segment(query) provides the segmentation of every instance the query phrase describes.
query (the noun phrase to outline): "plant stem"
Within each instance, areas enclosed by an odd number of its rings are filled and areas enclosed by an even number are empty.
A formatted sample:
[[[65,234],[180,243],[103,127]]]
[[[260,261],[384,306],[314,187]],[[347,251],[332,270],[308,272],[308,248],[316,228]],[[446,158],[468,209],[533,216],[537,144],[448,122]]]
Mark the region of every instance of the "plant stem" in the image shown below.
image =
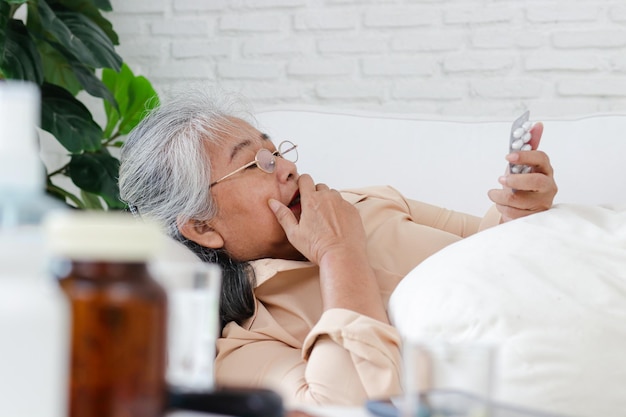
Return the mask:
[[[119,132],[119,131],[114,134],[108,139],[101,144],[104,146],[108,146],[116,139],[121,136]]]
[[[68,168],[69,164],[70,163],[66,164],[60,168],[48,174],[47,177],[50,178],[55,175],[61,174]]]
[[[85,206],[81,200],[74,195],[61,188],[54,185],[50,183],[46,184],[46,189],[54,192],[60,194],[69,199],[75,204],[77,208],[83,209],[86,207]]]

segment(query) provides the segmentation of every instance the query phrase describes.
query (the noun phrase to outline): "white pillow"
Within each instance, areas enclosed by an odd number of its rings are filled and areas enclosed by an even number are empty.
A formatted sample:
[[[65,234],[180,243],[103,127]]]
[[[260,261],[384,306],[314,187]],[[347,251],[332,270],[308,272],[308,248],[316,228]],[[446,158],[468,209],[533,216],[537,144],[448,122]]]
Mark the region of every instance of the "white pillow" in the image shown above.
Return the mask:
[[[624,414],[626,404],[626,207],[559,205],[553,209],[487,230],[448,247],[429,258],[407,275],[391,296],[389,313],[401,334],[407,337],[441,339],[457,342],[495,342],[498,348],[494,399],[541,410],[573,416],[595,417]]]

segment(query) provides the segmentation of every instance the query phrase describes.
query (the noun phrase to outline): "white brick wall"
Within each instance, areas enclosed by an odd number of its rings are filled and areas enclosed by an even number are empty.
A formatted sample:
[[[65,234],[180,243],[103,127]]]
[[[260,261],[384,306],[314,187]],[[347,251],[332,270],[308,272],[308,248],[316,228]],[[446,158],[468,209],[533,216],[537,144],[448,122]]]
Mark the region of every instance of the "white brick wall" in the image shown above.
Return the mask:
[[[120,37],[119,52],[135,72],[147,76],[162,96],[187,83],[206,82],[241,92],[250,98],[255,108],[287,104],[321,104],[333,107],[460,116],[493,116],[511,118],[526,108],[533,110],[533,118],[572,116],[605,111],[626,112],[626,7],[623,0],[228,0],[112,0],[114,11],[108,15]]]

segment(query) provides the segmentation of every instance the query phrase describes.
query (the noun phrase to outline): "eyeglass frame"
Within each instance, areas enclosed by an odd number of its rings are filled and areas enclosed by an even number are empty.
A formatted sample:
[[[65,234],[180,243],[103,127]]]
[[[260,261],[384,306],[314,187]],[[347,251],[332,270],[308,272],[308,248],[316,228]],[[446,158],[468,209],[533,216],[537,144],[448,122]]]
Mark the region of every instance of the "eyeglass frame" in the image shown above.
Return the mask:
[[[262,171],[269,174],[273,173],[275,171],[276,161],[276,157],[280,157],[285,159],[283,155],[294,150],[296,154],[295,160],[289,161],[294,163],[298,161],[297,145],[290,141],[286,140],[281,142],[278,146],[276,151],[273,152],[266,148],[262,148],[258,150],[253,161],[250,162],[237,169],[213,182],[208,186],[211,187],[232,176],[254,165]],[[269,152],[272,157],[271,163],[274,168],[270,171],[267,170],[260,166],[259,159],[259,154],[262,152]],[[283,144],[292,145],[288,149],[282,152],[279,150]]]

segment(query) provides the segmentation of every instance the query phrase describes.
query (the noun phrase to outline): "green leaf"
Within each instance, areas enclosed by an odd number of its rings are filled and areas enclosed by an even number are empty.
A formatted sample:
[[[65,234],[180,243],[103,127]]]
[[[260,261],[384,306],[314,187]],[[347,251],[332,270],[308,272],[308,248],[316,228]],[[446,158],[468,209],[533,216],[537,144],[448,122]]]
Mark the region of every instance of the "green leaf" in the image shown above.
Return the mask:
[[[94,2],[100,10],[107,11],[113,11],[111,3],[107,0],[94,0]]]
[[[109,12],[112,11],[112,6],[108,0],[60,0],[58,2],[68,9],[78,12],[88,17],[104,31],[114,45],[119,45],[119,39],[110,22],[101,15],[100,10]]]
[[[96,64],[91,66],[98,68],[112,68],[116,70],[120,69],[123,61],[121,57],[116,53],[112,42],[104,31],[90,19],[79,12],[69,11],[57,11],[57,15],[71,32],[76,37],[87,47],[95,59]]]
[[[62,202],[67,203],[67,200],[70,200],[74,205],[74,207],[83,209],[85,208],[84,204],[78,197],[71,193],[55,185],[50,181],[48,181],[46,187],[46,193],[51,196],[62,201]]]
[[[94,68],[109,67],[119,70],[122,60],[117,54],[111,41],[99,27],[84,16],[77,12],[67,11],[60,11],[56,12],[44,1],[38,1],[36,11],[37,16],[33,16],[32,29],[38,31],[41,38],[46,39],[49,43],[62,45],[64,49],[74,56],[77,61]],[[30,13],[33,8],[29,8],[29,18]]]
[[[101,196],[110,208],[124,208],[124,204],[119,199],[119,190],[117,182],[117,178],[119,174],[119,160],[104,152],[97,152],[73,155],[68,168],[70,177],[76,186],[88,192]]]
[[[106,102],[104,103],[105,113],[107,117],[107,124],[104,130],[104,137],[109,138],[125,112],[128,105],[128,86],[134,75],[127,65],[123,64],[119,72],[109,69],[103,69],[102,74],[102,81],[113,94],[118,104],[118,108],[116,109]]]
[[[103,98],[117,108],[117,104],[113,95],[109,89],[96,77],[92,70],[78,62],[71,62],[72,71],[79,82],[87,92],[94,96]]]
[[[74,95],[83,89],[81,84],[74,73],[72,65],[63,54],[46,42],[39,42],[38,45],[43,64],[44,74],[44,80],[49,83],[57,85],[64,88]]]
[[[111,70],[103,70],[102,75],[102,81],[114,95],[118,104],[117,108],[112,107],[109,102],[104,102],[104,108],[107,119],[107,123],[103,132],[103,138],[111,138],[116,127],[117,127],[128,104],[128,95],[123,93],[127,91],[127,88],[130,78],[127,74],[131,70],[124,64],[119,74]]]
[[[90,209],[103,210],[104,208],[100,199],[96,194],[90,193],[83,190],[81,190],[81,197],[85,205],[85,208]]]
[[[118,72],[107,69],[103,70],[102,77],[103,82],[112,91],[119,106],[119,112],[116,112],[105,102],[105,112],[107,116],[107,125],[104,131],[105,138],[111,137],[115,128],[119,121],[118,133],[123,135],[129,133],[145,116],[147,111],[159,105],[158,95],[148,80],[142,76],[135,76],[127,65],[123,64],[122,69]]]
[[[111,102],[114,107],[118,107],[112,94],[109,90],[94,74],[94,70],[77,61],[62,45],[42,43],[39,47],[43,54],[43,59],[45,71],[45,80],[52,84],[58,85],[69,91],[74,95],[83,89],[93,96],[103,98]]]
[[[71,152],[75,153],[83,151],[94,151],[101,148],[102,130],[93,119],[88,109],[69,92],[60,87],[45,83],[42,87],[42,128],[53,134],[64,147]]]
[[[108,102],[104,102],[107,121],[106,125],[103,131],[103,139],[108,139],[113,136],[113,132],[118,124],[120,119],[119,112],[114,109]]]
[[[136,127],[139,122],[146,116],[147,112],[159,106],[159,100],[156,92],[149,81],[143,75],[135,78],[131,81],[128,92],[129,96],[129,103],[125,113],[120,124],[119,133],[123,135],[127,134]]]
[[[19,20],[13,19],[9,19],[6,25],[0,27],[0,55],[0,78],[18,79],[32,81],[38,84],[42,83],[44,78],[43,73],[43,66],[41,58],[36,46],[23,23]]]
[[[2,72],[3,64],[5,60],[5,56],[7,32],[7,27],[12,16],[12,9],[10,5],[0,0],[0,76],[2,76]]]
[[[16,5],[20,5],[27,2],[29,0],[1,0],[7,3]]]

